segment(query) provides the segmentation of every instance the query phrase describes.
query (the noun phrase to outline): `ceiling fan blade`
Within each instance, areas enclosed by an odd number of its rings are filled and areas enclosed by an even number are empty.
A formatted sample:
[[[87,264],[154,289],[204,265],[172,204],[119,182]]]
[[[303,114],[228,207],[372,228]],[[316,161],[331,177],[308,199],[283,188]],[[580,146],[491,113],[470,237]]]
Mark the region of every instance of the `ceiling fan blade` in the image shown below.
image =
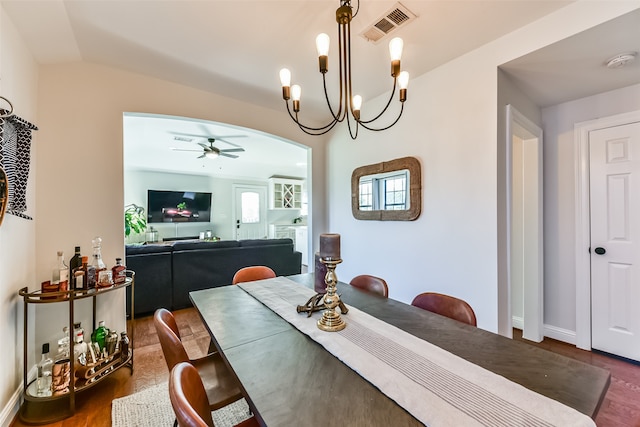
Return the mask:
[[[242,152],[246,151],[242,148],[236,148],[232,149],[222,149],[218,151],[223,152],[228,152],[226,153],[233,152]]]
[[[203,158],[207,157],[205,156],[207,155],[203,154],[202,155],[197,157],[198,159]]]
[[[200,143],[196,143],[199,145],[205,149],[205,150],[209,150],[211,149],[210,145],[207,145],[209,144],[198,142]]]
[[[185,149],[171,148],[172,151],[177,151],[194,152],[201,152],[201,150],[193,150]]]
[[[196,134],[187,133],[171,131],[168,131],[169,134],[173,135],[182,136],[186,136],[196,138],[202,138],[206,139],[210,137],[209,136]]]
[[[219,137],[220,138],[215,137],[216,142],[217,141],[221,141],[234,147],[241,148],[241,146],[237,144],[226,140],[225,138],[239,138],[246,137],[246,135],[227,135],[229,136]]]
[[[234,159],[239,157],[240,156],[229,154],[224,152],[220,152],[219,155],[222,156],[231,158],[235,158]]]

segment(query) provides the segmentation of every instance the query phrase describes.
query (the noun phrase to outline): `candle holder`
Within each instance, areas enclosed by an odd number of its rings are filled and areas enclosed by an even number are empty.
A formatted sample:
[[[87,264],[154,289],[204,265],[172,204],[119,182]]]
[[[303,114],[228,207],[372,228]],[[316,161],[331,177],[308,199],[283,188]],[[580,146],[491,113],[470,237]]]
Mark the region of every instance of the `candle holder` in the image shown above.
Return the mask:
[[[327,258],[322,258],[321,262],[326,265],[327,271],[325,277],[325,281],[327,288],[324,298],[325,311],[317,323],[318,328],[324,331],[332,332],[339,331],[345,328],[346,324],[336,309],[341,303],[339,295],[336,292],[337,277],[335,273],[335,268],[343,260],[339,258],[334,259],[329,257]]]

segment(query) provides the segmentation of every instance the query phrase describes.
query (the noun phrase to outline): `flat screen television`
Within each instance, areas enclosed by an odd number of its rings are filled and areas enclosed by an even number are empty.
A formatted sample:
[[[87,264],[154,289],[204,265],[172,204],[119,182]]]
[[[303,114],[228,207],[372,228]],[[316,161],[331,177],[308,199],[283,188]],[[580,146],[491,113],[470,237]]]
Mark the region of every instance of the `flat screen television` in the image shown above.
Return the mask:
[[[205,192],[171,191],[155,190],[148,190],[147,219],[147,223],[166,223],[189,222],[210,222],[212,194]]]

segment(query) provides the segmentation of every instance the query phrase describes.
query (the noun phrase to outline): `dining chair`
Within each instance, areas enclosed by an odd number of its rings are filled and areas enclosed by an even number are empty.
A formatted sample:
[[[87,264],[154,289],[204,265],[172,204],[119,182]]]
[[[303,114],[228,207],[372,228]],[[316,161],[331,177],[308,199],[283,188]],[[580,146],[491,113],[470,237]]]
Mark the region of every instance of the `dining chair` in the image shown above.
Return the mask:
[[[176,416],[177,422],[180,427],[215,427],[202,380],[197,370],[194,366],[187,362],[179,362],[171,371],[169,381],[169,394],[171,403]],[[235,427],[247,427],[260,426],[254,416],[236,425]]]
[[[444,294],[429,292],[418,294],[412,301],[411,305],[430,311],[473,326],[477,326],[476,316],[471,306],[463,300]]]
[[[182,362],[188,362],[193,365],[201,377],[205,387],[210,409],[214,411],[242,398],[238,382],[233,374],[226,366],[220,354],[216,352],[197,359],[190,359],[182,343],[176,321],[172,313],[164,308],[159,308],[154,314],[154,323],[169,372],[178,364]]]
[[[275,272],[270,268],[266,266],[248,266],[250,267],[245,267],[237,271],[234,275],[232,280],[232,284],[242,283],[271,278],[275,278],[276,276]]]
[[[388,287],[386,281],[383,279],[375,276],[369,275],[359,275],[350,280],[350,285],[358,288],[384,297],[388,297]]]

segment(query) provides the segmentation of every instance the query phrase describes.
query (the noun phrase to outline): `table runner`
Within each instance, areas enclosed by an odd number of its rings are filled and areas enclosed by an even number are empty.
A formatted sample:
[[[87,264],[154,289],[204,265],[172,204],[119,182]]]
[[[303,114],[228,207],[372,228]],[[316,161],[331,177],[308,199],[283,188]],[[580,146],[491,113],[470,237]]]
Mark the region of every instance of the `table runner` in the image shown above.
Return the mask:
[[[594,422],[586,415],[476,365],[357,309],[349,306],[349,313],[342,318],[348,323],[344,330],[337,332],[323,332],[315,325],[322,312],[315,313],[311,318],[296,312],[296,306],[307,301],[315,292],[284,277],[239,284],[241,288],[303,333],[311,338],[423,423],[432,427],[455,426],[595,426]]]

